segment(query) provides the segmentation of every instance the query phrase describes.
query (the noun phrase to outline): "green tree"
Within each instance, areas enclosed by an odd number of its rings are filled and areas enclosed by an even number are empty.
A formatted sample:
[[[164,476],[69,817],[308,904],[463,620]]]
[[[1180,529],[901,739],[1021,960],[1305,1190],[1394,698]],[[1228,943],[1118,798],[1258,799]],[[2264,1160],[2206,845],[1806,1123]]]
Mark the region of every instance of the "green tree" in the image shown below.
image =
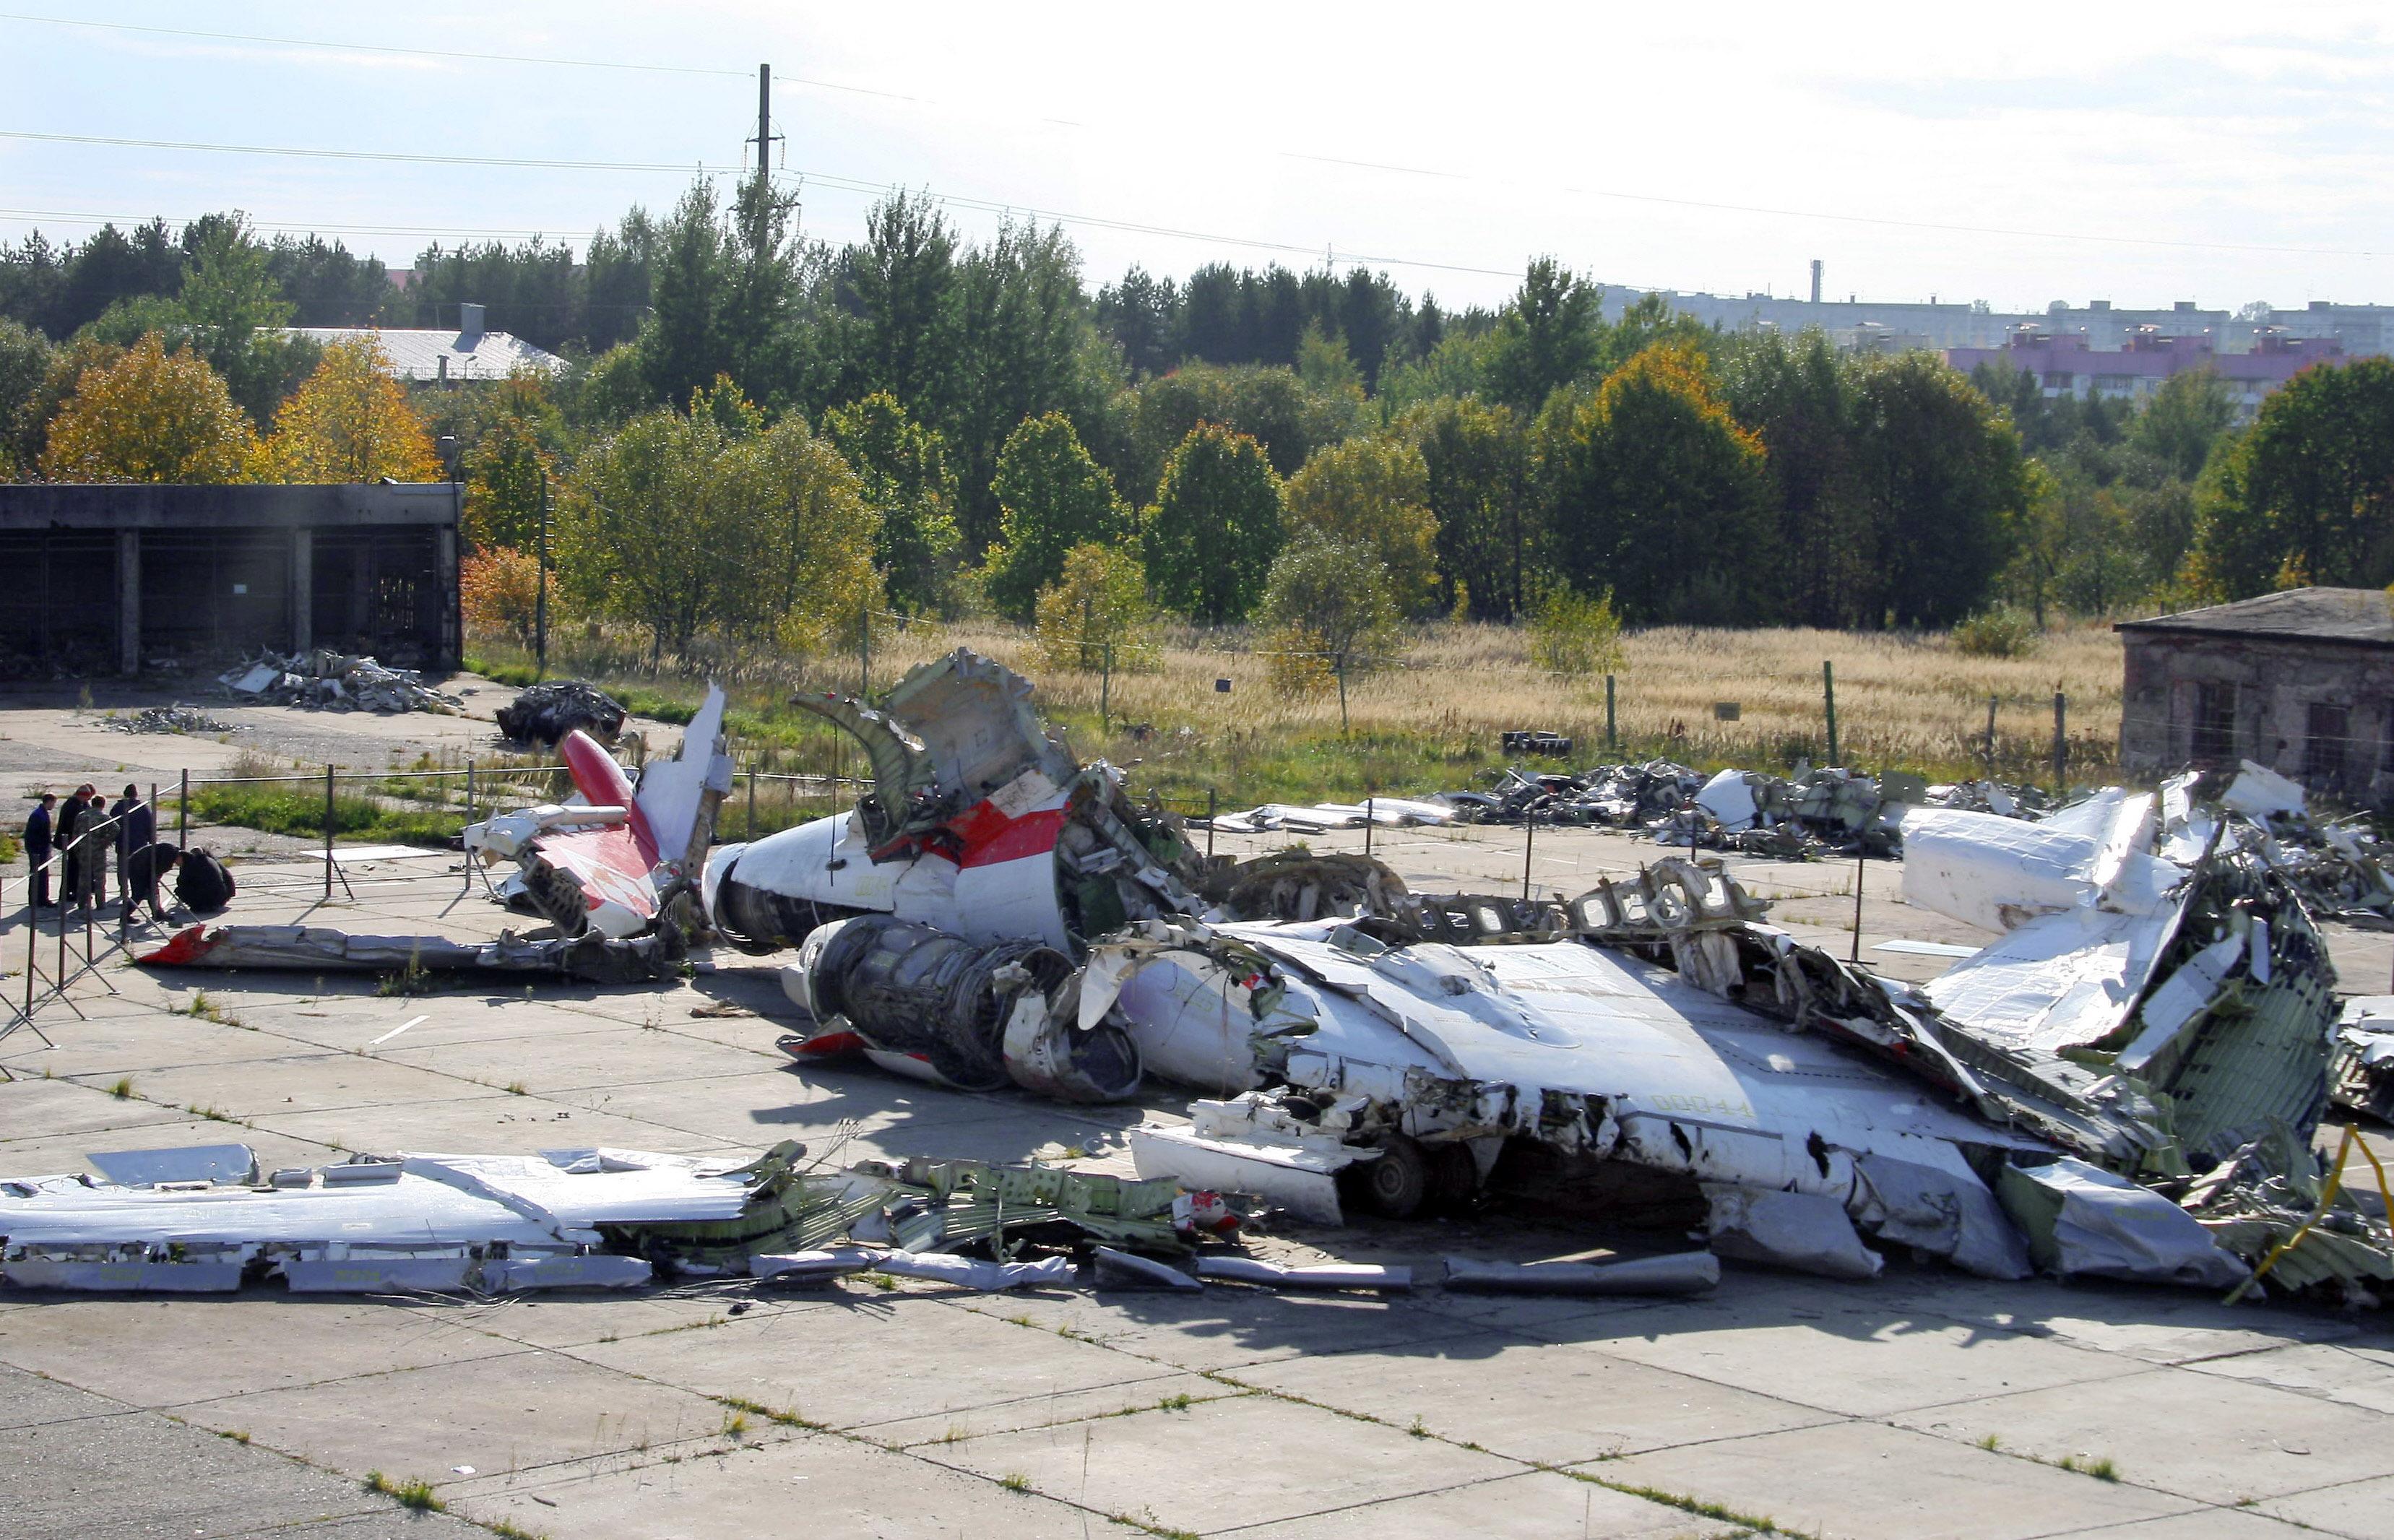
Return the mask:
[[[1254,439],[1264,447],[1275,471],[1289,476],[1305,461],[1315,441],[1310,436],[1316,415],[1309,411],[1309,393],[1294,370],[1285,367],[1193,363],[1144,383],[1134,392],[1130,426],[1133,487],[1154,489],[1161,480],[1164,462],[1200,424],[1214,423]]]
[[[2234,420],[2235,405],[2228,385],[2214,368],[2206,367],[2169,375],[2127,432],[2129,442],[2166,465],[2177,478],[2190,482],[2200,475],[2215,445],[2226,433]]]
[[[886,390],[919,417],[936,422],[947,415],[955,383],[953,367],[960,322],[955,238],[929,195],[901,191],[868,212],[865,243],[848,249],[843,266],[843,285],[855,321],[844,349],[843,388],[857,398]]]
[[[1255,607],[1283,539],[1283,485],[1257,441],[1217,424],[1202,423],[1189,433],[1166,462],[1154,506],[1148,513],[1143,533],[1147,572],[1156,595],[1166,607],[1211,624],[1243,621]]]
[[[1719,402],[1699,355],[1659,346],[1637,355],[1584,400],[1559,394],[1539,423],[1539,469],[1548,500],[1549,533],[1557,568],[1581,594],[1611,588],[1624,616],[1634,623],[1748,625],[1769,620],[1776,554],[1764,448]]]
[[[1466,334],[1460,332],[1445,335],[1422,356],[1393,365],[1383,372],[1378,401],[1383,413],[1390,419],[1416,406],[1447,398],[1486,396],[1487,361],[1494,343],[1494,333]]]
[[[1283,691],[1296,692],[1335,683],[1340,691],[1343,730],[1347,684],[1357,676],[1399,662],[1404,648],[1403,617],[1379,562],[1369,547],[1304,531],[1271,564],[1260,606],[1273,680]]]
[[[666,647],[685,655],[706,636],[739,644],[769,638],[803,652],[829,643],[861,609],[875,602],[870,528],[855,477],[835,451],[794,417],[770,429],[726,380],[693,395],[689,415],[661,410],[640,415],[583,455],[559,503],[560,579],[573,600],[587,612],[637,625],[651,632],[651,666],[657,666]]]
[[[1793,341],[1776,333],[1730,339],[1719,356],[1723,397],[1739,421],[1761,437],[1770,475],[1782,566],[1782,599],[1789,618],[1809,625],[1838,629],[1874,623],[1868,545],[1861,506],[1850,486],[1859,373],[1854,362],[1839,355],[1818,328]]]
[[[1624,665],[1623,625],[1609,590],[1593,596],[1580,595],[1562,584],[1549,584],[1532,609],[1530,626],[1532,657],[1542,668],[1561,675],[1582,677],[1615,673]]]
[[[1419,613],[1431,599],[1437,578],[1438,520],[1428,506],[1428,471],[1420,451],[1402,440],[1360,436],[1317,450],[1285,486],[1290,535],[1311,530],[1333,541],[1359,545],[1373,551],[1383,566],[1389,593],[1404,613]]]
[[[1509,408],[1469,399],[1444,398],[1416,405],[1396,420],[1395,430],[1416,447],[1424,462],[1426,502],[1437,522],[1437,565],[1448,586],[1444,598],[1451,608],[1459,599],[1474,619],[1512,620],[1524,612],[1528,594],[1544,566],[1543,523],[1534,498],[1530,433],[1523,419]]]
[[[1058,582],[1040,592],[1036,624],[1041,656],[1049,667],[1096,671],[1109,666],[1122,671],[1152,669],[1161,660],[1151,635],[1154,609],[1146,595],[1144,573],[1135,554],[1121,546],[1085,544],[1068,552]]]
[[[0,479],[12,480],[30,473],[39,451],[42,434],[37,424],[29,431],[20,416],[33,401],[47,373],[53,350],[42,332],[0,315]]]
[[[917,406],[945,434],[959,464],[961,486],[958,522],[969,549],[982,551],[1000,532],[1003,512],[993,490],[997,461],[1012,431],[1026,419],[1061,412],[1099,463],[1117,462],[1107,407],[1122,385],[1118,362],[1098,336],[1081,285],[1077,255],[1059,229],[1006,220],[992,242],[969,250],[960,267],[955,293],[956,332],[954,350],[938,362],[949,403],[938,416]]]
[[[878,514],[874,556],[891,605],[910,613],[939,606],[945,600],[960,540],[954,518],[957,487],[941,436],[914,420],[893,394],[882,390],[825,414],[822,432],[858,475],[866,507]]]
[[[648,401],[678,403],[720,377],[729,377],[745,397],[779,408],[794,403],[807,378],[810,341],[795,324],[793,305],[799,270],[789,226],[796,204],[759,173],[743,182],[728,209],[718,209],[713,186],[703,178],[692,183],[656,236],[651,311],[637,339]]]
[[[544,494],[557,461],[543,446],[533,418],[508,413],[498,417],[485,429],[464,458],[464,533],[475,548],[510,547],[534,552],[539,538]]]
[[[1000,612],[1019,622],[1032,620],[1039,592],[1059,577],[1067,553],[1085,543],[1113,544],[1126,540],[1137,527],[1130,510],[1118,494],[1112,478],[1085,449],[1069,417],[1053,412],[1023,422],[1007,439],[996,467],[993,487],[1002,511],[1002,544],[989,553],[985,589]]]
[[[2306,369],[2263,401],[2253,426],[2223,450],[2198,492],[2196,568],[2205,586],[2230,599],[2301,585],[2381,587],[2394,577],[2394,359],[2371,358]]]
[[[1602,345],[1601,288],[1583,281],[1549,257],[1532,260],[1519,290],[1499,318],[1485,355],[1485,385],[1494,399],[1525,413],[1536,413],[1556,388],[1585,377],[1599,365]]]
[[[1966,378],[1928,352],[1915,352],[1867,362],[1859,371],[1850,453],[1851,484],[1871,559],[1864,624],[1946,627],[1980,609],[2008,553],[2007,532],[2025,507],[2024,470],[2017,436],[2002,414]]]

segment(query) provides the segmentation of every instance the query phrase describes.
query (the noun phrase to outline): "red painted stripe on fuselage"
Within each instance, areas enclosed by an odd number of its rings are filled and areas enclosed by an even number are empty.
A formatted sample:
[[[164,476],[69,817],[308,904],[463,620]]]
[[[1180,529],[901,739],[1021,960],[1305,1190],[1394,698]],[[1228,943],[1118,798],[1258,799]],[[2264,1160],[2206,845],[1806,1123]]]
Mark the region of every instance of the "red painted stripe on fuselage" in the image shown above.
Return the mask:
[[[985,800],[948,825],[965,842],[958,867],[971,868],[1051,854],[1057,845],[1066,809],[1059,808],[1033,811],[1010,820]]]
[[[594,807],[624,807],[629,810],[625,826],[641,857],[636,875],[644,878],[658,862],[658,847],[651,828],[634,798],[634,787],[619,763],[597,741],[578,729],[568,733],[559,746],[578,791]]]

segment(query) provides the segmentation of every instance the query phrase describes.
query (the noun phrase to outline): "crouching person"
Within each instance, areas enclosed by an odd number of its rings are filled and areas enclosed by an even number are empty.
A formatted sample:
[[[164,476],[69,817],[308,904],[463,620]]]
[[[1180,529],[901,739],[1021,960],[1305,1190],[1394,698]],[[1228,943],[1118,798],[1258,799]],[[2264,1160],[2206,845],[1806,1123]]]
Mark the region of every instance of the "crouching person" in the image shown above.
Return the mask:
[[[184,857],[180,848],[169,842],[153,842],[135,849],[124,858],[123,880],[126,890],[123,918],[130,923],[140,904],[146,901],[153,920],[164,924],[168,917],[160,895],[169,875],[175,872]]]

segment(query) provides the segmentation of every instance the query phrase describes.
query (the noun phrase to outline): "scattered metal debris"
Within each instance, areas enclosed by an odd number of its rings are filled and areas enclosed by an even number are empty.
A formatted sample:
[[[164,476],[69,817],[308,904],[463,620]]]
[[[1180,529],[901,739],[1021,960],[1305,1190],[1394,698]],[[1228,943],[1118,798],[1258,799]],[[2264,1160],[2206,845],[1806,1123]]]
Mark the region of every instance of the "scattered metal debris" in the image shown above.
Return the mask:
[[[270,652],[218,677],[231,694],[276,704],[341,711],[368,710],[393,714],[419,710],[454,713],[462,705],[458,698],[435,690],[417,671],[385,667],[373,657],[344,654],[327,648],[302,653],[280,654]]]
[[[138,734],[221,733],[235,731],[234,726],[208,717],[199,708],[177,703],[170,705],[147,707],[129,715],[108,714],[101,724],[109,730]]]
[[[554,747],[574,731],[583,732],[605,744],[615,744],[627,716],[626,709],[588,681],[559,678],[525,688],[511,704],[493,714],[500,734],[512,743]]]
[[[2248,759],[2220,795],[2220,804],[2229,813],[2240,816],[2267,837],[2257,842],[2262,857],[2297,887],[2316,915],[2367,929],[2394,929],[2394,849],[2378,837],[2360,816],[2320,823],[2309,817],[2304,787]]]
[[[1650,1295],[1683,1296],[1705,1293],[1717,1286],[1721,1275],[1718,1257],[1708,1250],[1598,1263],[1550,1262],[1525,1264],[1494,1263],[1448,1257],[1442,1286],[1451,1291],[1509,1294],[1583,1296]]]
[[[543,975],[623,986],[668,977],[686,954],[678,933],[668,930],[623,940],[588,932],[574,937],[521,938],[509,931],[492,942],[459,942],[437,936],[382,936],[355,934],[327,928],[287,926],[194,926],[133,960],[149,967],[269,968],[305,971],[367,971],[390,974]]]

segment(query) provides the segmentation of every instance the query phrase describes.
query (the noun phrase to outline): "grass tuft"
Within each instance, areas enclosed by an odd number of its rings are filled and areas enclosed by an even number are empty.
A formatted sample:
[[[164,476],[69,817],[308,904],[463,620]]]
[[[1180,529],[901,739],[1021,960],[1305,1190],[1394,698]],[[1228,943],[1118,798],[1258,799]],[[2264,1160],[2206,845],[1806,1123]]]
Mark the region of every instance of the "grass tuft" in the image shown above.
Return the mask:
[[[401,1506],[415,1512],[446,1512],[445,1504],[436,1495],[431,1483],[421,1480],[395,1481],[377,1470],[369,1470],[362,1483],[366,1491],[391,1498]]]
[[[1000,1478],[998,1484],[1007,1491],[1019,1494],[1028,1494],[1031,1490],[1032,1484],[1030,1477],[1026,1474],[1019,1472],[1011,1472]]]
[[[127,1099],[133,1095],[133,1084],[129,1077],[120,1077],[110,1088],[109,1094],[113,1098],[120,1100]]]

